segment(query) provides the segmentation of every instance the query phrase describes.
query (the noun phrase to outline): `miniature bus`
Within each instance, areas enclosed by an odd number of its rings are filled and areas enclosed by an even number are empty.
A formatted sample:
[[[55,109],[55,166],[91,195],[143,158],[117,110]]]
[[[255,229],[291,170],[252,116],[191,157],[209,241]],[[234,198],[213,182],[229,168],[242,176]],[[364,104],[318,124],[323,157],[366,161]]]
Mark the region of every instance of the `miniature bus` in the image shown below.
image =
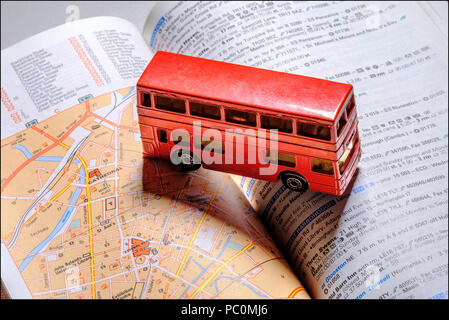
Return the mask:
[[[137,83],[137,106],[144,156],[172,160],[176,152],[182,159],[177,164],[186,170],[198,169],[201,165],[205,168],[274,182],[281,180],[286,187],[294,191],[304,192],[308,189],[338,195],[343,194],[356,170],[361,154],[360,142],[357,128],[358,122],[352,85],[314,78],[166,52],[158,50]],[[255,163],[248,161],[253,151],[262,153],[264,161]],[[206,163],[202,157],[205,150],[221,161]],[[274,163],[276,168],[268,174],[262,174],[262,169]],[[266,142],[256,145],[261,132],[265,132]],[[188,143],[180,143],[180,130],[188,133],[188,137],[182,137]],[[277,141],[276,149],[270,147],[275,137]],[[236,157],[242,155],[243,149],[244,161]],[[212,137],[209,133],[214,130]]]

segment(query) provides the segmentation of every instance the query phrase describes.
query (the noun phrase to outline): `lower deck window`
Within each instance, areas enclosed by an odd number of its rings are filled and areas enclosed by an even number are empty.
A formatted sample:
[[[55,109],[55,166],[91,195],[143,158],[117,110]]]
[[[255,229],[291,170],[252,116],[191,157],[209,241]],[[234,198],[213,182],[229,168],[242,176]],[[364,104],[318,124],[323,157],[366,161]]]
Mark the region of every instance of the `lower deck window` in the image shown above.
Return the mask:
[[[201,141],[197,140],[195,141],[195,145],[197,148],[201,148],[203,150],[216,153],[224,153],[224,142],[222,141],[215,141],[214,139],[208,140],[210,139],[201,139]]]
[[[173,131],[172,134],[172,140],[175,145],[185,146],[190,147],[190,136],[187,134],[184,135],[184,134]]]
[[[163,143],[167,143],[168,142],[167,133],[165,130],[160,130],[160,128],[157,132],[158,138],[159,141]]]
[[[338,165],[339,167],[340,173],[343,173],[347,166],[347,165],[352,157],[353,153],[354,153],[355,147],[358,141],[358,133],[356,132],[350,143],[343,154],[338,161]]]
[[[278,165],[292,167],[296,167],[295,156],[294,154],[280,153],[276,153],[276,151],[273,151],[267,150],[265,154],[266,161],[272,163],[276,163],[276,159]]]
[[[325,174],[334,175],[333,164],[330,160],[321,159],[317,158],[312,158],[312,171]]]

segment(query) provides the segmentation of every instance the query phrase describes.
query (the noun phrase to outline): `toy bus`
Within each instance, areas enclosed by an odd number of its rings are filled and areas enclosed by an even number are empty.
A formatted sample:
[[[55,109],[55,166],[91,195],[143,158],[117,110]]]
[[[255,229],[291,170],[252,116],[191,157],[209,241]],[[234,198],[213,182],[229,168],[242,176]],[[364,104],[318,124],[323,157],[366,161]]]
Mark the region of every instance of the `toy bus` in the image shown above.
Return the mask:
[[[280,179],[286,187],[294,191],[304,192],[308,189],[338,195],[344,192],[356,170],[361,154],[360,142],[357,128],[358,122],[352,85],[303,76],[166,52],[158,50],[137,83],[137,106],[144,156],[156,158],[169,159],[186,170],[198,169],[201,165],[205,168],[274,182]],[[206,151],[220,161],[206,163],[202,157]],[[247,161],[255,151],[263,157],[265,161]],[[263,174],[261,169],[276,164],[269,174]],[[265,131],[266,143],[256,144],[261,135]],[[178,163],[172,160],[175,153],[182,159]],[[276,138],[276,148],[271,148],[271,142]],[[178,132],[185,132],[189,135],[183,138]],[[184,139],[188,143],[180,143]]]

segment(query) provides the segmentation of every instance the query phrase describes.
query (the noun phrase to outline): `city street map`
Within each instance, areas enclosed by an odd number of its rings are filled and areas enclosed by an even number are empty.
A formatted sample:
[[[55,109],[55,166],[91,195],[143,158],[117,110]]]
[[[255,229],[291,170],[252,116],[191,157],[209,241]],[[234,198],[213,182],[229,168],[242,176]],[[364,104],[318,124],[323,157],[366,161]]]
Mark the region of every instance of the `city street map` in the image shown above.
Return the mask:
[[[7,252],[32,298],[135,298],[286,298],[290,296],[303,297],[307,295],[257,216],[228,175],[203,169],[189,174],[178,171],[167,162],[142,158],[140,135],[135,106],[135,87],[110,92],[72,107],[1,141],[1,213],[2,260]]]

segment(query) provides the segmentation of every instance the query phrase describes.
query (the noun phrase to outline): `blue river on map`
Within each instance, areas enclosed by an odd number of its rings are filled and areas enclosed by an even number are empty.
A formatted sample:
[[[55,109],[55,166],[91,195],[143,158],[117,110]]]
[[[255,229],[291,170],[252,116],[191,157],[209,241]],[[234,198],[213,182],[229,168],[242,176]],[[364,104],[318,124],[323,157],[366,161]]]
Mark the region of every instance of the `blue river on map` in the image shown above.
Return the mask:
[[[25,268],[26,268],[36,255],[40,253],[63,228],[69,220],[72,213],[75,209],[74,205],[75,205],[84,187],[78,187],[73,194],[73,195],[66,210],[58,223],[50,234],[38,245],[30,252],[20,265],[19,268],[20,272],[23,272]],[[84,169],[80,167],[79,175],[80,173],[81,178],[79,182],[81,184],[85,184],[85,176]]]
[[[63,157],[57,156],[40,156],[35,159],[35,161],[44,161],[55,162],[59,162],[61,161]],[[20,144],[19,144],[13,147],[16,149],[22,151],[22,152],[28,160],[29,159],[33,157],[33,154],[24,146]],[[80,160],[78,159],[74,159],[74,163],[80,163]]]

